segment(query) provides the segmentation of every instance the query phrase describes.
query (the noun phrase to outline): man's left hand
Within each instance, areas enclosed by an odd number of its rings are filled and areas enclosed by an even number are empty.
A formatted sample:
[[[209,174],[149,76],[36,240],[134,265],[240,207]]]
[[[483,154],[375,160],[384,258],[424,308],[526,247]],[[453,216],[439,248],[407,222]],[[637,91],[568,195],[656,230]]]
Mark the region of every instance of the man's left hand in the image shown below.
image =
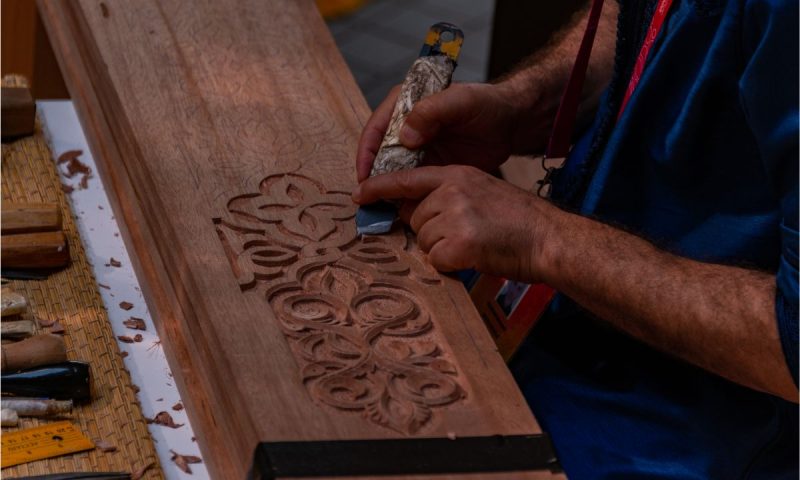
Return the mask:
[[[536,270],[537,252],[541,240],[538,234],[543,201],[534,195],[472,167],[453,165],[441,167],[423,167],[368,178],[353,191],[353,199],[356,203],[367,204],[380,200],[402,200],[400,216],[417,234],[419,247],[428,254],[431,264],[440,271],[450,271],[473,268],[479,271],[530,282],[537,280]]]

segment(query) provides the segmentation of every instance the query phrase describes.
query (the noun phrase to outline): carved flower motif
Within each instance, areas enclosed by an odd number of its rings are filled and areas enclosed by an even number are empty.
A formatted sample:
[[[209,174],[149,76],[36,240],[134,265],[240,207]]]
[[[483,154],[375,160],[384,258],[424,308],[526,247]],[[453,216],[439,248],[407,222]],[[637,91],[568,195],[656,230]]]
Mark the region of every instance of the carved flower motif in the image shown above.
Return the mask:
[[[354,207],[346,192],[327,192],[320,183],[299,174],[270,175],[259,183],[259,192],[240,195],[228,201],[225,216],[214,220],[223,246],[242,289],[253,289],[260,285],[300,365],[302,380],[315,401],[340,410],[361,412],[368,421],[408,434],[418,432],[432,417],[434,408],[450,404],[464,397],[464,391],[457,381],[458,372],[439,346],[429,313],[420,303],[426,295],[421,285],[441,283],[438,275],[424,261],[406,250],[409,239],[402,235],[357,239],[353,221]]]

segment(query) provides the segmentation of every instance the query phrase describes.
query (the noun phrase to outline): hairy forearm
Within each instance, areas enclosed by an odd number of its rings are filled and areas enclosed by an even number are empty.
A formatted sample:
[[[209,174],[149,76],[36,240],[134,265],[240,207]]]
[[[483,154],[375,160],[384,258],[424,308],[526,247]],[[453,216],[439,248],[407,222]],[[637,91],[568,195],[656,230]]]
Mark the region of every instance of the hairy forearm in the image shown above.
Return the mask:
[[[540,207],[538,254],[532,261],[541,279],[569,296],[599,317],[628,334],[652,346],[738,383],[794,401],[798,395],[783,355],[775,317],[775,275],[736,267],[698,262],[667,253],[639,237],[590,219],[562,211],[542,200]]]
[[[586,6],[574,15],[570,22],[558,33],[552,39],[549,44],[522,62],[509,74],[499,79],[497,83],[513,101],[521,123],[530,124],[546,129],[553,119],[581,43],[588,19],[589,8],[588,1]],[[608,84],[612,75],[615,47],[618,10],[618,3],[614,0],[607,0],[604,4],[596,35],[583,89],[578,122],[582,123],[594,113],[603,91]]]

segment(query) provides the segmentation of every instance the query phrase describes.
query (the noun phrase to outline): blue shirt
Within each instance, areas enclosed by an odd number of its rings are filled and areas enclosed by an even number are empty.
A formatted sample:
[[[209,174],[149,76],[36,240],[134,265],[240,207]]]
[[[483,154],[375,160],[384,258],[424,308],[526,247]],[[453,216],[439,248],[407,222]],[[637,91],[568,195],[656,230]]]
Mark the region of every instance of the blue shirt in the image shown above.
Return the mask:
[[[776,273],[776,318],[788,367],[797,383],[798,325],[798,0],[676,0],[651,52],[644,74],[619,123],[615,116],[655,2],[621,0],[615,73],[592,128],[580,139],[554,186],[554,199],[582,213],[628,229],[681,256],[709,262],[748,266]],[[607,327],[568,299],[560,297],[511,362],[512,371],[543,428],[550,433],[561,463],[570,479],[784,479],[798,479],[798,406],[772,396],[745,388],[650,348]]]

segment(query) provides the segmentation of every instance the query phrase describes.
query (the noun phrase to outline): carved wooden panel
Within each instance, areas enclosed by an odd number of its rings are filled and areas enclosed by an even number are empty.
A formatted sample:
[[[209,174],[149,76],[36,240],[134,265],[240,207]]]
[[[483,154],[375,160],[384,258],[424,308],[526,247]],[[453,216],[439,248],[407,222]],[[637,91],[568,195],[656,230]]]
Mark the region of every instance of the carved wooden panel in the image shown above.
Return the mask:
[[[413,249],[410,239],[404,234],[390,236],[357,238],[354,221],[355,209],[347,192],[327,191],[321,183],[305,176],[288,173],[268,176],[259,183],[257,193],[247,193],[230,199],[223,217],[213,219],[229,261],[243,291],[253,290],[274,312],[300,366],[302,379],[312,397],[320,403],[341,411],[359,412],[364,419],[406,434],[418,433],[432,417],[435,409],[445,407],[464,398],[467,394],[458,379],[458,372],[445,349],[446,343],[437,332],[426,297],[424,286],[441,284],[441,278]]]
[[[434,272],[406,233],[399,230],[388,236],[356,238],[349,192],[355,184],[353,159],[357,139],[369,110],[311,0],[136,0],[40,0],[39,6],[125,238],[206,461],[215,478],[244,478],[257,441],[392,438],[415,436],[463,436],[536,433],[540,430],[459,281]],[[512,477],[549,478],[549,473],[527,473]]]

